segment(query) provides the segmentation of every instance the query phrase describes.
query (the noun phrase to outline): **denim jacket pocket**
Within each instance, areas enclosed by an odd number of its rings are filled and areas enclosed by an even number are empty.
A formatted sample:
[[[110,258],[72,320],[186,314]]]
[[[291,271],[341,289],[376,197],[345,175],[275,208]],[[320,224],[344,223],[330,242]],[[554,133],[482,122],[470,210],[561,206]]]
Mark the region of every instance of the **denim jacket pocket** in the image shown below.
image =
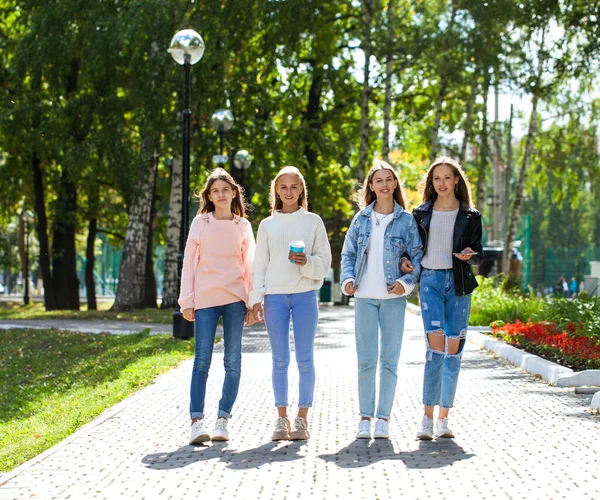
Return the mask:
[[[401,255],[406,252],[407,248],[406,242],[404,238],[399,236],[391,236],[391,246],[393,253],[394,257],[400,259]]]

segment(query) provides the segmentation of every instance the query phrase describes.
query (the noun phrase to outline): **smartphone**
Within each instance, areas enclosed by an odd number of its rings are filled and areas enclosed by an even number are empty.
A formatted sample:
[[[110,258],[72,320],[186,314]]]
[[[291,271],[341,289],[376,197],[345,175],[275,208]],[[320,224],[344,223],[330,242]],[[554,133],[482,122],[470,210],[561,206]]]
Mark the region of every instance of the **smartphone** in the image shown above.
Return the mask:
[[[452,254],[456,256],[460,255],[464,255],[469,256],[475,255],[478,253],[476,252],[457,252]]]

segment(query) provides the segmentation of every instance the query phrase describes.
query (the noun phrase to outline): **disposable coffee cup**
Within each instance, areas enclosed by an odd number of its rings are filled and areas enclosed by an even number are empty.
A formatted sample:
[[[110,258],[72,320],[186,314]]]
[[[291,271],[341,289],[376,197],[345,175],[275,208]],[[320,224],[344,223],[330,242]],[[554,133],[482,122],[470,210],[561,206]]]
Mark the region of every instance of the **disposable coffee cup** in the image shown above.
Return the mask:
[[[291,242],[290,243],[290,252],[301,253],[303,253],[305,248],[305,242],[301,240],[295,240]],[[290,263],[294,263],[294,261],[290,259]]]

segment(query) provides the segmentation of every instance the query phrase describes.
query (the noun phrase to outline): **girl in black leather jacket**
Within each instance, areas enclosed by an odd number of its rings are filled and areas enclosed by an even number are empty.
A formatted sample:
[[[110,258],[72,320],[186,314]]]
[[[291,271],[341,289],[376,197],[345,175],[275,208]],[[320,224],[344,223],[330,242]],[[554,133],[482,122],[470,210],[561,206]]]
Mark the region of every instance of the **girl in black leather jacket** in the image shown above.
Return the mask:
[[[446,157],[440,157],[433,162],[428,171],[425,182],[422,204],[413,210],[423,243],[424,256],[421,262],[420,299],[427,351],[424,376],[423,393],[424,415],[421,428],[417,435],[419,439],[430,440],[434,438],[434,408],[438,405],[439,411],[435,431],[435,437],[450,438],[455,436],[448,426],[448,413],[453,404],[469,320],[471,293],[478,285],[471,267],[480,264],[483,259],[481,214],[472,206],[470,189],[462,168],[456,161]],[[412,266],[409,259],[403,257],[402,272],[411,272]]]

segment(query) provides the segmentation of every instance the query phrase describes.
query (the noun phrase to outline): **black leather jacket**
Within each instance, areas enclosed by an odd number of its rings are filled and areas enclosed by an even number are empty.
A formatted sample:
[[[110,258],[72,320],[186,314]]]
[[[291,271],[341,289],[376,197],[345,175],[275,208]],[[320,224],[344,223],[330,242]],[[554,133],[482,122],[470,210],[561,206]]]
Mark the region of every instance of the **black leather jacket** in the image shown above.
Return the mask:
[[[453,256],[453,267],[456,296],[462,296],[471,293],[478,285],[471,266],[477,266],[483,261],[482,232],[481,213],[475,209],[470,207],[462,202],[456,218],[453,237],[453,253],[458,253],[468,246],[477,253],[467,261],[463,261]],[[423,251],[425,256],[427,249],[428,237],[433,205],[433,199],[414,208],[413,214],[418,224],[418,228],[423,244]]]

